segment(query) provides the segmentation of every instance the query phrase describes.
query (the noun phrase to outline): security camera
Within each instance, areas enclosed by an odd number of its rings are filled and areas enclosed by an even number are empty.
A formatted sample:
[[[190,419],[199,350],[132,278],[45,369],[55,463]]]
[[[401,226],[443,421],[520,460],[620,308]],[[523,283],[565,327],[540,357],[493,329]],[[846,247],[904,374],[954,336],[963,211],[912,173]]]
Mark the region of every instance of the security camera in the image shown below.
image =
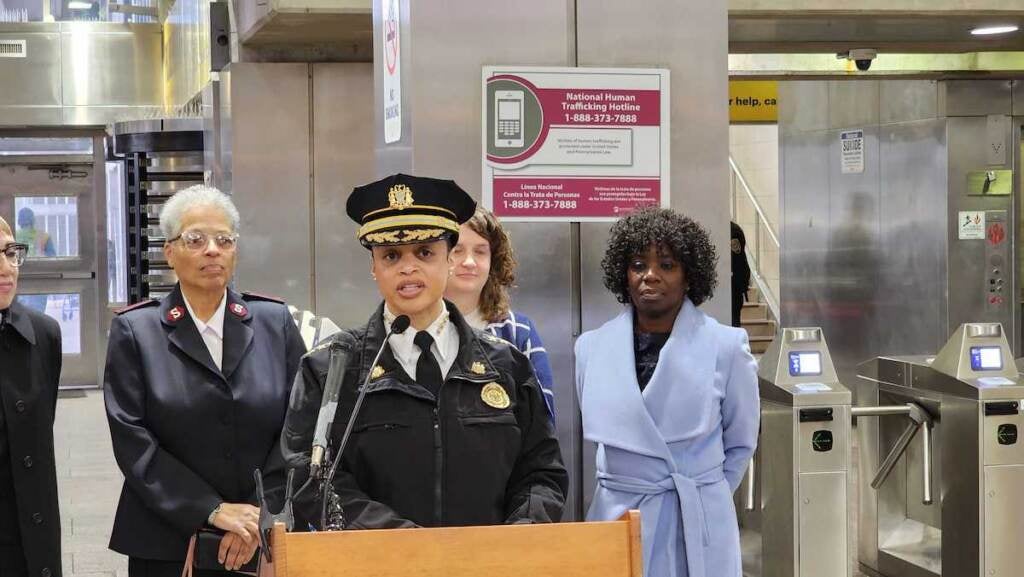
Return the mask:
[[[837,59],[842,60],[854,61],[859,71],[866,71],[870,69],[872,62],[877,56],[877,51],[873,49],[852,49],[846,52],[837,53]]]

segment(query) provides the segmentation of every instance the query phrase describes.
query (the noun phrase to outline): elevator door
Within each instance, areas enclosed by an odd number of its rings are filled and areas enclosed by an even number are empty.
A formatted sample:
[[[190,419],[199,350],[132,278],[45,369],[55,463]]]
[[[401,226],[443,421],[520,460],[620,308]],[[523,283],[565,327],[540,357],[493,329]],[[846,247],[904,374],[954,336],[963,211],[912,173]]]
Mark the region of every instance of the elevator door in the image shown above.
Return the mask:
[[[92,138],[46,139],[0,138],[0,213],[14,229],[16,240],[29,245],[29,256],[20,271],[16,298],[21,304],[47,314],[59,324],[62,336],[63,362],[60,384],[62,388],[97,385],[99,370],[99,295],[97,279],[97,215]],[[26,142],[49,140],[60,144],[25,155]]]

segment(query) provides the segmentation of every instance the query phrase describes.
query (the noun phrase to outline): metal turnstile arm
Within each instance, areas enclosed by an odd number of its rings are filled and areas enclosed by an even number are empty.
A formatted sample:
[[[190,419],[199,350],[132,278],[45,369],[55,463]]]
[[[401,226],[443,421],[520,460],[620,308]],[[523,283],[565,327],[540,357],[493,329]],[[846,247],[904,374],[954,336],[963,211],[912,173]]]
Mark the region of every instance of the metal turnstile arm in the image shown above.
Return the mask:
[[[922,473],[923,477],[922,494],[922,504],[929,505],[933,503],[932,488],[932,436],[931,432],[932,422],[931,416],[919,405],[915,403],[908,403],[904,405],[866,407],[852,407],[851,412],[854,417],[863,416],[907,415],[912,421],[899,437],[892,449],[886,456],[871,483],[872,488],[877,489],[884,483],[900,458],[905,452],[916,434],[921,430],[923,447],[922,452]]]

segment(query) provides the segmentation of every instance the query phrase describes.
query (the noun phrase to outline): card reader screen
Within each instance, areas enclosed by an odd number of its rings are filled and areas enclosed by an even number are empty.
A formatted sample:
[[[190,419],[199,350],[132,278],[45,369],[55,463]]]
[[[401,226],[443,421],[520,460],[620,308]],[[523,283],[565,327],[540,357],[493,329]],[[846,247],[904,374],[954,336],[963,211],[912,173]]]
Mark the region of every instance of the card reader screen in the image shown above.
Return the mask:
[[[811,351],[809,352],[789,352],[789,372],[790,376],[816,376],[822,374],[821,352]]]
[[[970,347],[971,366],[972,370],[975,371],[1001,370],[1003,366],[1001,350],[1000,346],[987,346],[983,347]]]

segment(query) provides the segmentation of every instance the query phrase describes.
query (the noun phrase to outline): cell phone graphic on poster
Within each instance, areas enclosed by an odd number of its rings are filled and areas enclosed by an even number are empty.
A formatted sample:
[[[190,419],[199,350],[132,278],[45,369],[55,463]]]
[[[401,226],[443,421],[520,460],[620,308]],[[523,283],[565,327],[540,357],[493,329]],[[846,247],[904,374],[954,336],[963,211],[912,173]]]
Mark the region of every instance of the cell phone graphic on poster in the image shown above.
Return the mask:
[[[524,143],[523,129],[524,119],[524,108],[525,92],[520,90],[500,90],[495,92],[495,108],[496,112],[495,129],[495,148],[522,148]]]

